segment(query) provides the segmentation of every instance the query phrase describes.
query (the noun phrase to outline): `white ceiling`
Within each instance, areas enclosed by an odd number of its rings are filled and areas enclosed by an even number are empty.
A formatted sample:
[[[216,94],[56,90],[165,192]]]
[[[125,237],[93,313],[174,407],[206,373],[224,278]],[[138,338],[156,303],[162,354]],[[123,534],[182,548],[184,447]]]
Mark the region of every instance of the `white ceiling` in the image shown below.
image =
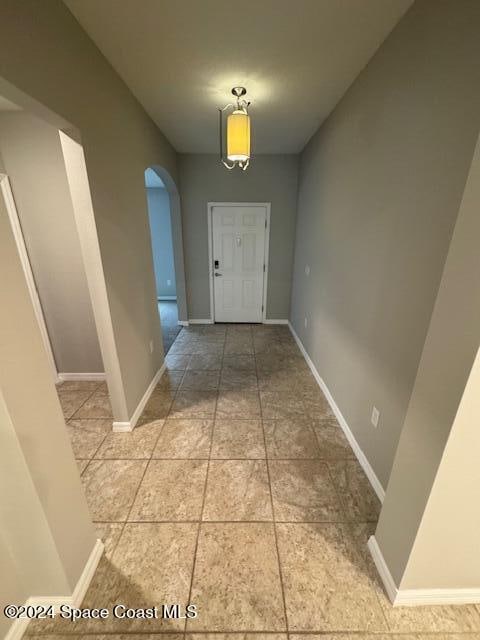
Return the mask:
[[[235,3],[231,0],[65,0],[66,4],[173,145],[180,152],[218,152],[218,109],[231,100],[230,89],[236,85],[246,86],[252,105],[253,153],[294,153],[300,151],[411,4],[413,0],[239,0]]]

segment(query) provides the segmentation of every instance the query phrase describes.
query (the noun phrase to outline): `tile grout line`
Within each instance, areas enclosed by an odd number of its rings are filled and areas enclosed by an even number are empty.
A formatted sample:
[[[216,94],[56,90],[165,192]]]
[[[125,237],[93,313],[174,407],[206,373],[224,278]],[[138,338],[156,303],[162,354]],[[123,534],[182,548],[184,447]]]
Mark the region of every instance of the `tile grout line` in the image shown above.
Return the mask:
[[[157,445],[168,419],[174,420],[193,419],[189,417],[170,418],[174,400],[180,391],[180,383],[177,388],[172,390],[172,399],[160,430],[156,438],[150,458],[103,458],[97,460],[147,460],[147,464],[138,486],[127,516],[127,520],[119,522],[105,521],[95,521],[95,523],[114,524],[122,525],[120,533],[110,555],[115,554],[127,523],[144,524],[152,522],[172,523],[189,522],[198,524],[197,534],[190,585],[189,600],[193,591],[193,583],[195,567],[197,557],[200,529],[203,523],[221,524],[227,522],[238,524],[243,523],[260,523],[264,524],[272,522],[273,526],[278,561],[280,582],[281,586],[287,634],[304,635],[317,635],[321,637],[325,635],[346,635],[347,631],[325,631],[320,630],[314,631],[289,631],[288,620],[280,554],[278,545],[277,524],[291,522],[276,520],[273,502],[272,485],[269,466],[270,461],[278,459],[269,457],[266,447],[266,434],[264,422],[269,420],[264,420],[258,378],[258,367],[255,366],[255,377],[257,381],[257,390],[260,406],[260,414],[265,450],[265,458],[238,458],[238,460],[265,460],[267,471],[272,512],[272,521],[266,520],[234,520],[230,521],[218,520],[207,521],[203,520],[207,494],[208,479],[211,460],[228,460],[233,458],[212,458],[212,453],[219,396],[221,392],[220,385],[216,389],[216,400],[212,418],[206,418],[212,421],[212,425],[209,454],[207,461],[207,469],[203,491],[201,514],[199,521],[172,520],[158,521],[128,521],[129,517],[146,473],[152,460],[205,460],[205,458],[153,458],[153,452]],[[343,515],[347,516],[347,511],[344,502],[334,481],[330,467],[330,463],[339,460],[348,460],[352,458],[278,458],[279,460],[319,460],[324,462],[327,467],[329,480],[333,485],[337,499],[342,509]],[[393,636],[401,638],[405,635],[405,640],[412,634],[419,633],[421,631],[405,631],[395,632],[391,630],[384,610],[380,603],[379,594],[375,590],[375,595],[378,605],[382,611],[388,631],[384,632],[370,632],[372,639]],[[362,524],[376,521],[372,520],[350,520],[346,519],[339,521],[291,521],[292,524],[328,524],[343,525],[351,533],[356,524]],[[204,634],[248,633],[254,634],[282,634],[286,632],[276,630],[272,631],[244,630],[238,630],[224,630],[220,631],[198,630],[188,631],[191,635]],[[154,633],[159,635],[172,634],[185,636],[187,632],[187,622],[185,620],[184,631],[164,630],[156,630]],[[464,636],[466,640],[470,637],[476,637],[476,631],[456,631],[452,633]],[[143,635],[152,633],[150,630],[122,631],[127,636],[135,634]],[[65,422],[78,419],[73,416],[98,390],[98,386],[85,400],[70,418]],[[97,454],[108,434],[106,434],[97,448],[94,454],[88,461],[84,473]],[[366,630],[358,631],[349,631],[348,636],[362,638],[366,634]],[[442,637],[448,632],[444,631],[434,632],[430,631],[424,631],[430,637]],[[71,634],[68,632],[62,635],[92,635],[91,631],[81,632],[77,631]],[[309,420],[310,429],[315,433],[315,441],[320,444],[317,434]],[[119,631],[106,631],[104,635],[117,635]],[[225,334],[223,352],[225,354],[225,349],[227,334]],[[77,418],[81,420],[95,420],[98,418]],[[56,636],[55,632],[46,634],[33,634],[42,635]],[[254,348],[253,355],[256,364],[256,353]],[[186,368],[182,374],[182,381],[185,375]],[[253,420],[249,416],[246,421]],[[223,366],[219,371],[221,376]],[[198,355],[209,355],[204,353]],[[237,384],[235,390],[239,389]],[[252,333],[252,327],[249,332]]]
[[[200,519],[198,523],[196,540],[194,550],[191,577],[189,591],[187,599],[187,604],[190,604],[193,591],[194,574],[197,561],[198,548],[204,511],[207,492],[207,488],[210,466],[210,460],[213,443],[216,416],[218,401],[218,390],[217,388],[215,406],[213,414],[209,452],[205,477],[200,515]],[[188,621],[186,618],[184,626],[184,633],[186,637]],[[222,353],[222,363],[223,361],[223,356],[225,348],[225,343],[224,341]]]
[[[85,399],[77,408],[69,418],[64,421],[67,422],[71,420],[76,419],[75,416],[78,412],[94,394],[97,391],[98,387],[90,393]],[[58,394],[58,388],[57,390],[57,396]],[[59,399],[60,401],[60,396]]]
[[[257,380],[257,389],[260,412],[260,418],[263,436],[265,451],[265,461],[269,488],[270,500],[272,512],[272,521],[276,553],[277,553],[277,559],[282,600],[285,619],[285,623],[287,638],[290,638],[289,629],[289,625],[284,583],[278,541],[277,528],[271,480],[270,469],[268,459],[267,445],[263,417],[263,410],[261,400],[260,390],[258,384],[258,372],[255,348],[253,348],[254,359],[255,363],[255,369]]]

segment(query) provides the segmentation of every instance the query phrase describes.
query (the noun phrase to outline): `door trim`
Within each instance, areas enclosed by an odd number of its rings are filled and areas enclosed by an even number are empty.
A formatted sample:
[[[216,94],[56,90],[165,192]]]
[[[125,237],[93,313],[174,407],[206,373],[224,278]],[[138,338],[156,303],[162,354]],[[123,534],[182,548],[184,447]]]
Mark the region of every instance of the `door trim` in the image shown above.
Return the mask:
[[[267,303],[268,275],[269,271],[269,248],[270,224],[271,202],[207,202],[207,209],[208,245],[208,262],[210,305],[210,313],[211,323],[215,322],[214,294],[213,285],[213,232],[212,217],[213,207],[218,206],[237,207],[250,206],[265,207],[266,211],[266,225],[264,251],[264,256],[265,270],[263,276],[263,287],[262,304],[263,308],[262,315],[262,323],[266,323]]]
[[[17,249],[21,262],[30,297],[39,328],[42,340],[55,384],[59,381],[58,372],[44,315],[36,285],[18,213],[12,191],[8,175],[0,173],[0,189],[3,197]]]

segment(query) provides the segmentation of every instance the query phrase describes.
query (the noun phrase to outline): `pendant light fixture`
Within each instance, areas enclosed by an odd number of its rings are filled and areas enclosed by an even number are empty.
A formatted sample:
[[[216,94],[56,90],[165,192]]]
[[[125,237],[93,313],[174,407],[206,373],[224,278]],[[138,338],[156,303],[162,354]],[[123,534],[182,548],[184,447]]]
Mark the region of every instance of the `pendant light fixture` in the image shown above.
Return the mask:
[[[248,108],[251,103],[242,98],[246,95],[246,89],[243,87],[234,87],[231,92],[236,98],[236,104],[231,103],[219,110],[219,126],[220,160],[227,169],[232,170],[237,166],[244,170],[248,167],[250,159],[250,117],[248,113]],[[232,111],[227,115],[226,132],[226,144],[227,160],[224,159],[223,136],[223,113],[230,109]]]

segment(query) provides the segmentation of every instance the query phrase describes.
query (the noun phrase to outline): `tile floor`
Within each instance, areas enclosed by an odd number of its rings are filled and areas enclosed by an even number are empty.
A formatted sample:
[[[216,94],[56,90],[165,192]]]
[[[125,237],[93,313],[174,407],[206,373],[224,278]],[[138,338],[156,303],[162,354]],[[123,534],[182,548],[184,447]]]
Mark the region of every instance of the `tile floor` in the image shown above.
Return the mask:
[[[252,633],[257,640],[302,640],[301,636],[318,640],[422,640],[454,640],[480,638],[480,610],[476,606],[392,608],[381,587],[365,544],[374,529],[380,505],[288,330],[285,326],[214,325],[183,328],[166,358],[168,368],[133,433],[115,434],[110,431],[110,411],[105,385],[65,383],[58,389],[91,511],[106,550],[84,601],[84,607],[110,607],[117,602],[132,607],[195,603],[199,618],[187,620],[83,620],[74,624],[59,620],[31,624],[29,632],[72,638],[77,634],[131,634],[122,640],[133,640],[133,634],[170,634],[167,640],[182,640],[183,634],[203,640],[242,640]]]
[[[161,321],[162,334],[164,350],[164,353],[167,354],[182,327],[178,324],[178,309],[176,301],[158,301],[158,309]]]

